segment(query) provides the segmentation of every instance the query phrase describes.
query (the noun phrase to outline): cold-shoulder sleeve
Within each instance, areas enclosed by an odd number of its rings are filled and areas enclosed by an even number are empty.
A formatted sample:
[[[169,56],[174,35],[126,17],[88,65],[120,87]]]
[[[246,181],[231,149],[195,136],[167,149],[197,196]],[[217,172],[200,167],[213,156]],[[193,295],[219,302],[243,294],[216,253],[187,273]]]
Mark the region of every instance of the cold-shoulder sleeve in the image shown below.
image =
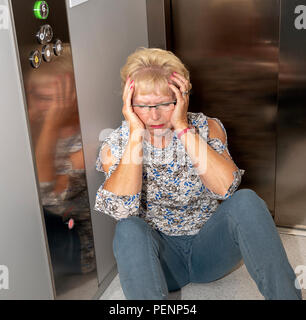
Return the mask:
[[[228,149],[228,140],[226,131],[221,121],[217,118],[212,118],[208,117],[205,119],[205,123],[207,126],[207,140],[208,145],[212,147],[216,151],[227,159],[231,159],[233,161]],[[240,184],[245,171],[244,169],[239,169],[236,165],[236,170],[232,171],[233,179],[232,183],[228,189],[226,194],[224,196],[216,193],[212,191],[205,187],[206,191],[210,197],[210,198],[220,200],[225,200],[231,197],[238,188]],[[225,141],[222,141],[218,138],[210,137],[209,129],[207,119],[212,119],[216,121],[222,129],[225,137]]]
[[[98,155],[96,161],[96,170],[100,172],[104,173],[106,179],[108,179],[115,170],[120,162],[121,158],[120,154],[118,152],[114,152],[116,148],[109,137],[102,142],[100,149],[99,147],[99,150]],[[107,145],[110,149],[112,154],[116,158],[116,162],[109,168],[108,172],[104,171],[102,164],[102,151]]]
[[[101,172],[105,174],[105,179],[104,183],[100,186],[96,194],[96,197],[94,209],[99,212],[107,214],[114,218],[116,220],[121,220],[122,218],[126,218],[130,216],[138,216],[139,212],[140,198],[141,192],[134,195],[117,195],[109,191],[104,189],[104,185],[111,176],[118,166],[123,155],[128,138],[128,133],[122,125],[121,127],[111,133],[111,135],[104,139],[100,148],[98,154],[96,162],[96,170]],[[102,164],[101,157],[103,148],[107,145],[109,146],[112,154],[116,159],[115,163],[109,168],[108,172],[104,171]]]

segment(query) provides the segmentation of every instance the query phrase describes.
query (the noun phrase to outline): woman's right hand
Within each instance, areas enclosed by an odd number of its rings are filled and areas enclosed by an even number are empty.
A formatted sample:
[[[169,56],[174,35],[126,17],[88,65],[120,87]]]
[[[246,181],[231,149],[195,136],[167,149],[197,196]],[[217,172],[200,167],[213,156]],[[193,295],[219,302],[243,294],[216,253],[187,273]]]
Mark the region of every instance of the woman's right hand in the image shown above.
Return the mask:
[[[138,116],[133,110],[132,103],[132,98],[135,88],[135,83],[129,77],[126,82],[123,94],[123,105],[122,112],[127,122],[129,123],[131,132],[132,131],[137,130],[143,131],[141,130],[145,128],[144,124]]]
[[[73,83],[73,74],[69,73],[68,73],[54,77],[53,82],[50,81],[50,92],[52,88],[52,99],[49,106],[45,121],[45,125],[51,126],[52,128],[57,129],[61,128],[69,123],[75,112],[77,107],[76,94]]]

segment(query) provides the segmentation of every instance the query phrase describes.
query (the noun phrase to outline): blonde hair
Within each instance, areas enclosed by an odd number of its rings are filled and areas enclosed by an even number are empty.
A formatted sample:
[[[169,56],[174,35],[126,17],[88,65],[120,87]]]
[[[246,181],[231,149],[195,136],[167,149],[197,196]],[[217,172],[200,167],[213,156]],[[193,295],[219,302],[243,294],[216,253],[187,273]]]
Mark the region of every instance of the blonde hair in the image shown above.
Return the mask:
[[[123,90],[128,77],[135,81],[135,94],[140,94],[144,95],[152,93],[168,95],[174,95],[168,85],[168,81],[174,84],[170,78],[173,72],[180,74],[186,78],[190,82],[190,75],[188,70],[178,57],[173,54],[172,52],[157,48],[148,48],[140,47],[127,58],[126,64],[122,67],[120,72],[121,76],[121,88]],[[188,90],[190,90],[192,86],[190,83]]]

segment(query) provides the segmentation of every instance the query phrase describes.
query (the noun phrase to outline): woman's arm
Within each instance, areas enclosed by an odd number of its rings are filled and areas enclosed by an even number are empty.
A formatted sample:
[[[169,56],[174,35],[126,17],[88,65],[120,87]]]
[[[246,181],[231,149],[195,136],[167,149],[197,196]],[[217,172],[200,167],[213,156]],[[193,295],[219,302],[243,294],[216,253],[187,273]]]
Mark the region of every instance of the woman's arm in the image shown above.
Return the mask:
[[[241,181],[241,177],[244,171],[237,168],[230,156],[227,149],[227,139],[226,132],[223,125],[220,120],[216,118],[217,122],[213,120],[209,120],[208,127],[211,134],[207,138],[207,142],[194,131],[188,130],[181,138],[182,142],[193,164],[196,169],[207,192],[214,199],[224,200],[232,195],[239,185]],[[187,116],[187,112],[189,104],[189,98],[190,82],[183,76],[174,72],[170,78],[172,83],[169,82],[170,89],[175,93],[177,100],[177,104],[171,117],[171,122],[178,135],[184,129],[189,126]],[[218,146],[215,151],[215,146],[211,139],[216,138],[221,145],[221,153]]]
[[[55,164],[56,145],[59,138],[59,132],[64,128],[65,128],[73,116],[76,105],[75,96],[72,89],[73,85],[72,74],[67,74],[64,76],[59,76],[55,78],[50,78],[48,94],[46,94],[48,103],[45,107],[47,111],[39,138],[35,147],[35,153],[39,180],[41,183],[46,182],[54,182],[57,178]],[[30,108],[35,109],[35,105],[31,103]],[[67,181],[68,177],[66,176],[65,178],[61,177],[60,179]]]
[[[231,158],[226,148],[221,155],[215,150],[201,137],[194,130],[190,130],[181,137],[181,140],[199,175],[204,186],[214,193],[220,195],[220,198],[224,198],[227,194],[229,189],[236,179],[234,174],[237,170],[240,175],[239,170]],[[209,132],[209,139],[218,138],[224,146],[226,142],[226,137],[225,133],[218,123],[213,119],[208,120]],[[187,123],[178,124],[175,129],[178,133],[189,125]]]
[[[126,148],[124,152],[121,160],[116,169],[105,183],[103,189],[111,192],[117,195],[132,195],[136,194],[140,192],[142,188],[142,171],[143,163],[142,159],[143,155],[142,138],[141,136],[132,139],[129,138]],[[116,160],[112,154],[110,149],[107,145],[101,152],[101,158],[103,170],[108,173],[110,167],[115,164]],[[133,135],[132,133],[129,137],[133,136]]]
[[[43,127],[35,148],[35,153],[37,166],[38,176],[40,182],[51,182],[55,181],[56,177],[54,161],[54,157],[58,138],[58,131],[54,129],[51,124],[47,123]]]
[[[129,139],[122,157],[120,160],[114,157],[108,145],[102,146],[100,154],[98,157],[96,165],[97,170],[104,172],[107,178],[97,191],[95,205],[95,210],[109,215],[118,220],[132,216],[138,216],[139,212],[140,198],[142,186],[142,158],[143,154],[142,143],[142,136],[141,138]],[[134,159],[130,157],[134,155]]]

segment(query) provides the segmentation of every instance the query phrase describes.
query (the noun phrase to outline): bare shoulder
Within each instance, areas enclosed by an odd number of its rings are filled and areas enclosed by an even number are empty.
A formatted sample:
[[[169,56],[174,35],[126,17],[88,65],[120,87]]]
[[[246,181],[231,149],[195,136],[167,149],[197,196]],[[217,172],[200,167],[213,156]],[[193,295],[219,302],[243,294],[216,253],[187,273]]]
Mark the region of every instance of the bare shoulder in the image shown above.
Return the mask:
[[[217,120],[213,119],[207,119],[209,130],[209,139],[218,138],[222,141],[223,145],[226,141],[226,135],[222,127]]]
[[[104,171],[107,172],[109,172],[109,168],[115,164],[116,163],[116,159],[114,155],[112,153],[110,148],[108,144],[104,144],[106,145],[101,149],[100,153],[100,157],[102,164],[101,162]]]

